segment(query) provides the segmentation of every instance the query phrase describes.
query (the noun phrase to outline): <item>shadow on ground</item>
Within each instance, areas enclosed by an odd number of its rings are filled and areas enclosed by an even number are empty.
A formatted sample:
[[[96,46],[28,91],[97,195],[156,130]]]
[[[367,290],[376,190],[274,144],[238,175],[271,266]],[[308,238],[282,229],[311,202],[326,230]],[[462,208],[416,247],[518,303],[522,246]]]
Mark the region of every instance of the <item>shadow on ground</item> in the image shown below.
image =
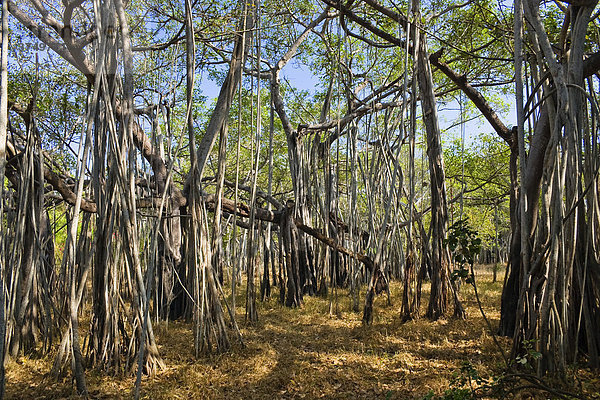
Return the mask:
[[[403,399],[420,398],[432,390],[438,394],[447,388],[452,375],[464,361],[470,361],[483,375],[494,373],[501,360],[468,287],[463,290],[464,301],[469,315],[466,321],[449,319],[433,322],[421,319],[402,324],[400,320],[400,284],[393,284],[392,290],[393,305],[387,305],[385,295],[376,299],[374,324],[363,327],[360,313],[350,312],[349,297],[341,290],[338,315],[329,315],[330,298],[306,298],[302,309],[289,309],[281,306],[273,299],[259,305],[259,323],[255,325],[240,324],[246,347],[235,344],[230,353],[195,358],[191,323],[176,322],[156,327],[158,342],[168,369],[143,380],[143,397],[150,399],[255,399],[276,398]],[[8,366],[7,398],[75,398],[71,378],[57,380],[49,375],[52,359],[34,359],[23,357],[20,364],[13,361]],[[99,371],[86,371],[91,398],[131,398],[134,378],[108,377]],[[501,283],[488,283],[485,287],[486,310],[493,324],[497,324]],[[425,310],[428,293],[424,291],[421,312]],[[243,318],[244,309],[240,307],[235,311]],[[237,304],[244,304],[242,294]]]

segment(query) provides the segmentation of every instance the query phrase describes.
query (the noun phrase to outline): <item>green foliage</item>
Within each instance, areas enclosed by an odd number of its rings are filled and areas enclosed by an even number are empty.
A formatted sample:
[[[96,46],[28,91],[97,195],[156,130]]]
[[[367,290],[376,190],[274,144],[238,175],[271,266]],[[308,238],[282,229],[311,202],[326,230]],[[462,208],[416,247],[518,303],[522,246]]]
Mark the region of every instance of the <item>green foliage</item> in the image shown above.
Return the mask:
[[[461,388],[452,388],[446,390],[442,396],[437,396],[431,391],[421,399],[424,400],[471,400],[475,399],[469,389]]]
[[[502,93],[512,89],[509,84],[513,79],[512,56],[512,48],[509,40],[503,40],[512,30],[512,11],[498,2],[487,0],[481,0],[445,13],[441,11],[450,9],[456,3],[446,0],[434,0],[423,6],[423,14],[436,17],[430,19],[431,28],[435,33],[435,38],[429,48],[433,52],[440,48],[444,48],[443,59],[452,61],[453,68],[459,73],[469,77],[469,81],[474,83],[488,98],[490,94]],[[454,86],[444,74],[436,74],[436,82],[443,87]],[[506,83],[506,85],[484,87],[492,83]],[[477,58],[472,57],[477,54]]]
[[[495,135],[483,133],[464,141],[464,150],[460,138],[452,139],[444,149],[444,157],[449,198],[458,199],[464,188],[462,217],[460,213],[459,201],[455,201],[449,205],[449,212],[461,218],[468,218],[473,226],[477,226],[482,242],[482,248],[492,248],[495,244],[497,221],[498,235],[499,241],[507,243],[510,230],[508,197],[511,185],[509,170],[509,162],[510,150],[502,140]]]
[[[521,367],[525,369],[531,371],[535,371],[534,362],[538,360],[542,357],[542,354],[535,349],[537,340],[533,339],[523,341],[523,348],[524,352],[520,355],[516,356],[514,361]]]
[[[424,400],[474,400],[480,397],[480,392],[493,390],[499,381],[499,377],[492,377],[488,379],[482,377],[474,366],[467,360],[462,363],[460,370],[453,373],[453,377],[450,382],[449,388],[445,390],[443,395],[437,396],[431,391],[420,399]]]
[[[55,261],[55,265],[61,265],[64,253],[67,235],[67,231],[68,221],[65,209],[67,209],[63,203],[54,207],[49,213],[52,230],[54,234]]]
[[[469,268],[473,266],[476,256],[481,249],[481,240],[478,236],[478,232],[472,229],[469,225],[467,219],[462,219],[457,221],[449,228],[447,237],[443,243],[448,246],[452,254],[453,259],[459,268],[453,271],[451,278],[454,281],[458,279],[464,280],[467,284],[474,284],[474,276],[470,272]]]

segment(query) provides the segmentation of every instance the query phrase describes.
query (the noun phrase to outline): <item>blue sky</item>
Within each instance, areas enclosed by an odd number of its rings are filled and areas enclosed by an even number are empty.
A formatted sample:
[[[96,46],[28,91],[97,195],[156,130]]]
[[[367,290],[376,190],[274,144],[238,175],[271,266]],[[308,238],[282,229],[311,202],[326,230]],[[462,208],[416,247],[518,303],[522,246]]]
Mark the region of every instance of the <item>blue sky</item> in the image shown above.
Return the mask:
[[[454,138],[461,138],[461,125],[453,126],[460,117],[460,105],[458,101],[454,101],[444,105],[439,103],[438,110],[440,127],[443,133],[443,141],[448,142]],[[314,94],[319,83],[316,77],[310,72],[309,68],[298,63],[292,62],[282,69],[282,77],[289,81],[292,86],[302,90],[306,90],[312,94]],[[483,117],[464,122],[465,142],[467,146],[471,142],[482,132],[493,133],[493,129]],[[504,102],[511,105],[510,109],[507,113],[502,110],[496,110],[502,121],[508,126],[516,124],[516,113],[514,105],[514,100],[509,97],[505,97]],[[220,89],[212,80],[206,78],[201,82],[200,87],[204,95],[208,97],[207,104],[211,104],[212,100],[217,97]],[[473,107],[471,102],[463,95],[463,107]]]

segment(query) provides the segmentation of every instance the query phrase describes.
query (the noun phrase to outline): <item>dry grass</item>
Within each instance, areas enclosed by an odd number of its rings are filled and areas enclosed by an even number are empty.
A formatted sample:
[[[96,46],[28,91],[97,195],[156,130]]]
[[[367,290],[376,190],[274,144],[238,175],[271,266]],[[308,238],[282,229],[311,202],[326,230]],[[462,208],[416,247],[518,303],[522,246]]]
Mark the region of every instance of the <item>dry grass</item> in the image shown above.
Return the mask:
[[[290,309],[280,306],[275,299],[259,304],[259,323],[253,326],[244,324],[243,296],[239,297],[237,311],[246,347],[235,346],[230,353],[196,359],[193,355],[193,340],[190,323],[174,322],[157,327],[158,342],[168,369],[143,379],[143,397],[150,399],[213,399],[328,398],[401,399],[420,398],[431,390],[441,394],[447,388],[452,375],[464,361],[469,361],[483,377],[500,371],[501,359],[477,307],[471,288],[463,285],[462,295],[469,316],[466,321],[449,319],[433,322],[423,319],[402,324],[400,320],[401,286],[397,282],[391,286],[393,305],[388,306],[386,296],[376,298],[374,323],[370,326],[362,326],[360,313],[351,312],[347,292],[339,290],[339,315],[329,316],[329,299],[306,297],[303,309]],[[70,377],[59,382],[49,375],[52,357],[36,359],[23,357],[7,364],[7,398],[76,398]],[[86,375],[92,398],[131,398],[134,377],[116,378],[91,370]],[[481,268],[478,273],[479,289],[488,317],[494,325],[498,324],[501,282],[491,283],[491,270]],[[424,287],[422,315],[425,310],[429,290]],[[500,339],[504,347],[510,347],[508,339]]]

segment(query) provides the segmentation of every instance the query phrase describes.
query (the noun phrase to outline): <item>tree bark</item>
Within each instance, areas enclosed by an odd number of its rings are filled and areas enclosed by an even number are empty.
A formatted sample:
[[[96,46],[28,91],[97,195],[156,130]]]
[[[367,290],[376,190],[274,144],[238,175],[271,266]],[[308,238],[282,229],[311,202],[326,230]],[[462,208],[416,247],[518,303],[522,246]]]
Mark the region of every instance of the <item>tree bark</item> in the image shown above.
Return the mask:
[[[437,113],[437,105],[435,99],[432,74],[426,47],[426,39],[422,35],[417,54],[417,76],[421,97],[422,114],[427,136],[427,153],[429,165],[431,196],[431,236],[432,258],[431,295],[428,307],[427,317],[436,320],[445,315],[447,307],[448,277],[448,251],[443,242],[444,241],[447,222],[447,207],[445,183],[445,175]]]

